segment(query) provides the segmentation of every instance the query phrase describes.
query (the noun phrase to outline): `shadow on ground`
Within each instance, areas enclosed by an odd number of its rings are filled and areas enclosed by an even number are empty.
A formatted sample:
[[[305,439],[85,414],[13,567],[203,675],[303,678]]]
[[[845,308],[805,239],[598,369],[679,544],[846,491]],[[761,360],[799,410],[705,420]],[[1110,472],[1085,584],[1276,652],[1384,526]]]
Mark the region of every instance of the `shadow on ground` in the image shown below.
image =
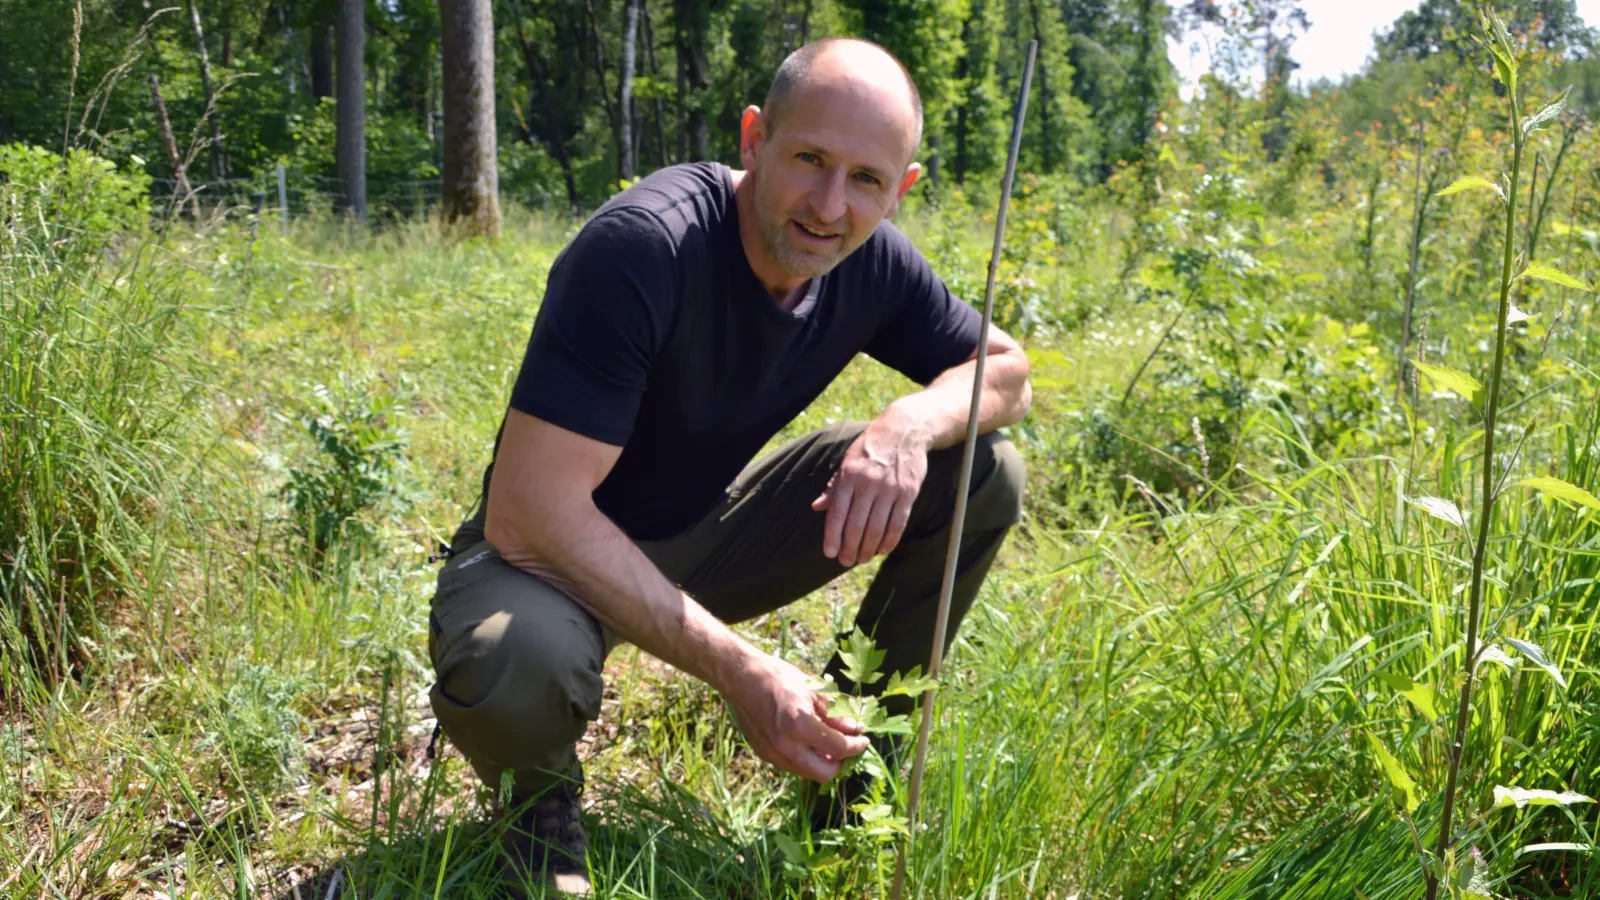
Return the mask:
[[[590,863],[597,898],[630,898],[758,900],[826,895],[813,881],[789,867],[788,879],[769,832],[741,844],[724,823],[712,819],[703,806],[684,796],[669,805],[659,800],[648,806],[637,795],[614,803],[598,817],[585,814],[584,823],[590,838]],[[500,826],[487,820],[473,820],[425,832],[381,834],[353,847],[346,856],[313,872],[293,869],[270,887],[272,900],[379,900],[383,898],[498,898],[519,896],[498,886]],[[533,888],[527,897],[563,896]]]

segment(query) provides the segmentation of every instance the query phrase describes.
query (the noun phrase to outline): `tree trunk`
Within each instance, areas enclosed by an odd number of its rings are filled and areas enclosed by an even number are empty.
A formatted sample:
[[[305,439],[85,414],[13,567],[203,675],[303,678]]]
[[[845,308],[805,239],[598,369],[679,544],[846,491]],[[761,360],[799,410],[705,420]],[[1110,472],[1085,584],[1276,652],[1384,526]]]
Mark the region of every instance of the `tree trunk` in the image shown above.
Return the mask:
[[[621,178],[627,180],[634,178],[636,164],[634,134],[633,98],[632,94],[634,73],[636,65],[636,50],[640,0],[625,0],[625,17],[622,41],[619,93],[619,146],[622,150],[621,157]]]
[[[616,149],[619,175],[622,171],[626,152],[622,146],[619,114],[607,85],[604,39],[592,0],[584,0],[584,6],[589,29],[588,39],[592,48],[592,52],[589,57],[599,83],[599,93],[611,130]],[[632,0],[624,0],[631,5]]]
[[[441,41],[444,84],[443,196],[442,200],[444,220],[466,234],[496,237],[500,235],[494,82],[494,30],[490,0],[440,0]]]
[[[956,183],[963,186],[967,167],[967,137],[970,109],[973,102],[970,97],[959,104],[956,111],[955,134],[954,178]],[[969,15],[968,19],[963,23],[962,42],[963,51],[957,62],[956,79],[966,81],[971,77],[972,67],[971,61],[975,15]]]
[[[327,25],[317,24],[312,27],[310,87],[313,99],[318,100],[333,95],[333,72],[331,30]]]
[[[207,49],[197,7],[193,0],[189,0],[188,9],[198,55],[203,88],[206,104],[206,115],[210,122],[212,138],[210,152],[214,177],[220,182],[227,178],[218,112],[215,106],[215,99]]]
[[[423,117],[426,136],[430,144],[434,144],[437,140],[435,123],[436,106],[435,108],[434,97],[436,90],[434,67],[430,61],[427,71],[423,100]]]
[[[662,169],[668,166],[669,162],[664,121],[665,117],[662,100],[658,91],[653,99],[657,146],[659,154],[659,165]],[[641,13],[643,17],[647,61],[652,78],[659,78],[659,68],[655,51],[654,32],[647,5],[641,3]]]
[[[513,3],[513,8],[518,19],[517,36],[533,94],[530,113],[541,122],[538,136],[556,158],[561,168],[568,195],[570,214],[576,218],[580,212],[580,203],[571,156],[561,129],[555,99],[552,95],[549,66],[540,54],[538,47],[528,38],[522,17],[521,3]]]
[[[182,211],[186,211],[193,217],[198,217],[198,210],[186,172],[184,161],[179,153],[159,85],[158,77],[153,73],[149,75],[148,82],[157,115],[157,123],[164,150],[174,174],[174,183],[173,208]]]
[[[283,44],[284,50],[283,65],[286,82],[287,97],[293,98],[298,91],[297,76],[299,57],[295,30],[291,27],[287,6],[279,6],[278,10],[283,31]]]
[[[702,105],[705,91],[709,85],[709,67],[706,44],[709,27],[709,11],[706,0],[675,0],[678,16],[679,54],[689,96],[685,128],[688,134],[689,158],[702,161],[708,157],[708,124]]]
[[[688,134],[686,112],[686,66],[681,39],[676,44],[677,53],[676,66],[676,83],[677,145],[675,159],[680,162],[688,160]]]
[[[1050,108],[1053,101],[1048,82],[1048,73],[1047,68],[1041,59],[1037,64],[1038,75],[1042,148],[1042,167],[1045,172],[1053,171],[1052,158],[1053,137],[1050,120]],[[1038,0],[1029,0],[1029,7],[1034,35],[1042,50],[1045,43],[1041,28]]]
[[[364,18],[365,0],[340,0],[336,32],[337,56],[336,165],[343,187],[339,210],[351,212],[357,220],[365,220],[367,208],[364,119],[365,111]]]

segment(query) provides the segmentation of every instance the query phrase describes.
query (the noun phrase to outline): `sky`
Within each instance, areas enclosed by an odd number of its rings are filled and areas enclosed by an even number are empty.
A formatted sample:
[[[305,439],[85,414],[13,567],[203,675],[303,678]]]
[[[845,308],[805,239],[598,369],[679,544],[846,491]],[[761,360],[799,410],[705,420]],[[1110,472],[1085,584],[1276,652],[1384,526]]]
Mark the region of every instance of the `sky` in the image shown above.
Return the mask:
[[[1302,66],[1295,74],[1295,81],[1313,81],[1322,76],[1334,80],[1359,70],[1373,49],[1374,33],[1387,27],[1401,14],[1418,6],[1420,0],[1302,0],[1301,4],[1311,22],[1311,28],[1297,38],[1291,55]],[[1187,98],[1199,76],[1206,71],[1208,63],[1204,33],[1187,35],[1183,41],[1169,39],[1169,55],[1185,81],[1181,92]],[[1576,0],[1578,11],[1587,24],[1600,27],[1600,0]]]

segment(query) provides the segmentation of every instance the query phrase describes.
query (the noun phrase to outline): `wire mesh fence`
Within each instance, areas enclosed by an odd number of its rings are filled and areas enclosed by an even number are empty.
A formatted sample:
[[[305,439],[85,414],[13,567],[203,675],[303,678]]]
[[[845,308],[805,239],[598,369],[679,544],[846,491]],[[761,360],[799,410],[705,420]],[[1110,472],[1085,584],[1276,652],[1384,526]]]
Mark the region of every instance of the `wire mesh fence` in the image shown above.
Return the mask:
[[[338,213],[344,192],[344,179],[299,172],[280,166],[274,170],[246,178],[187,182],[187,191],[176,179],[154,179],[150,186],[152,209],[161,215],[186,215],[207,219],[255,216],[264,224],[273,220],[286,228],[292,219],[310,216],[325,216]],[[376,222],[399,220],[434,213],[442,202],[442,180],[369,177],[367,181],[367,218]],[[548,216],[562,211],[562,206],[550,192],[538,187],[514,192],[501,191],[502,202],[512,200]]]

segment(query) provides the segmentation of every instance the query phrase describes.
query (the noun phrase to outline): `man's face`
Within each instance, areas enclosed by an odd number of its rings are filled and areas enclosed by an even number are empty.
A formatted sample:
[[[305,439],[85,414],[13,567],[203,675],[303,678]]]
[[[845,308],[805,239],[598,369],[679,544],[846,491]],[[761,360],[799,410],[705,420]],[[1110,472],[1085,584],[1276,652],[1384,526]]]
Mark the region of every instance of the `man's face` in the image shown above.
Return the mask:
[[[796,92],[772,132],[759,112],[748,110],[742,160],[753,182],[757,232],[769,257],[792,278],[810,278],[824,275],[869,238],[880,220],[897,212],[899,202],[915,180],[918,168],[910,164],[914,127],[899,103],[885,102],[881,92],[848,85],[811,87]]]

